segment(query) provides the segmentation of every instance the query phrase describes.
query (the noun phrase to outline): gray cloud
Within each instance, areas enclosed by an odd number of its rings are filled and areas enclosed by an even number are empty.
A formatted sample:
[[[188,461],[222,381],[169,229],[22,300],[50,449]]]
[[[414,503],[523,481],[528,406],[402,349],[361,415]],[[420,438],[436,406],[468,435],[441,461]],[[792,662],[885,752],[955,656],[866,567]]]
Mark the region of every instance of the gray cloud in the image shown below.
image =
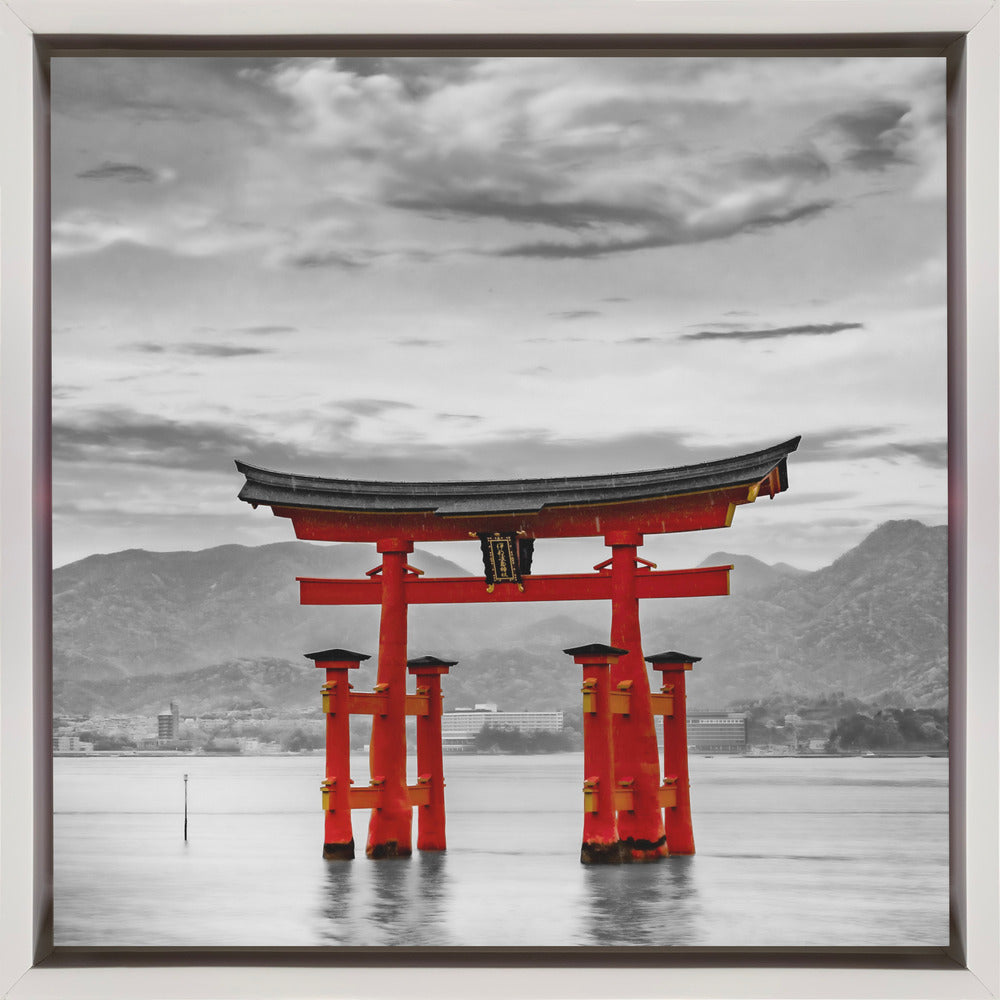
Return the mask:
[[[854,322],[840,322],[828,324],[804,324],[784,327],[757,329],[741,329],[732,324],[718,324],[729,329],[713,330],[702,330],[695,333],[684,334],[681,339],[690,340],[713,340],[746,341],[766,340],[794,336],[819,336],[830,335],[849,330],[864,329],[863,324]]]
[[[576,177],[590,161],[583,150],[573,144],[562,150],[556,137],[549,162],[558,166],[565,182],[554,183],[551,169],[542,170],[539,163],[519,156],[512,147],[493,153],[480,164],[478,150],[455,162],[443,162],[430,153],[405,174],[388,180],[385,201],[388,206],[436,218],[499,219],[518,226],[541,226],[564,230],[567,238],[527,241],[486,254],[556,259],[598,257],[613,253],[708,241],[791,223],[826,210],[831,203],[815,201],[796,204],[795,192],[804,185],[819,183],[830,176],[830,167],[817,149],[811,146],[780,153],[747,155],[705,165],[695,186],[680,179],[668,186],[625,181],[603,196],[572,197]],[[617,98],[605,107],[581,112],[585,123],[601,125],[624,118]],[[735,192],[749,192],[745,206],[735,210],[722,207]],[[593,155],[606,157],[608,149],[599,143]]]
[[[557,241],[541,241],[510,246],[497,252],[500,257],[523,257],[547,259],[598,259],[617,253],[715,241],[741,234],[764,230],[817,216],[832,207],[832,201],[817,201],[793,207],[783,212],[766,212],[744,218],[698,226],[690,225],[679,217],[659,219],[649,226],[646,234],[634,237],[620,237],[608,236],[599,240],[582,240],[572,243]]]
[[[910,456],[917,458],[920,463],[933,468],[946,469],[948,464],[948,444],[946,439],[940,440],[930,440],[919,442],[912,442],[900,443],[895,445],[896,450]]]
[[[737,233],[752,232],[784,225],[817,216],[834,206],[834,202],[828,200],[814,202],[795,207],[783,212],[763,213],[745,220],[732,234],[724,231],[719,237],[712,236],[708,238],[720,238],[727,235],[733,235]]]
[[[570,321],[596,317],[602,315],[601,311],[594,310],[581,309],[577,310],[573,310],[550,312],[548,315],[555,318]]]
[[[397,339],[391,342],[396,346],[421,348],[436,347],[442,346],[445,342],[439,339],[433,339],[413,337]]]
[[[197,342],[190,342],[173,345],[164,345],[151,342],[138,342],[130,345],[130,349],[144,353],[157,354],[169,353],[200,357],[223,358],[230,358],[273,353],[272,349]]]
[[[232,328],[230,332],[243,334],[268,336],[269,335],[289,334],[297,332],[297,327],[285,325],[268,325],[247,326]]]
[[[847,156],[848,162],[859,170],[866,171],[881,171],[892,165],[910,162],[909,158],[899,154],[896,148],[881,148],[859,149],[852,152]]]
[[[362,417],[376,417],[390,411],[404,409],[411,410],[416,408],[411,404],[390,400],[370,398],[358,398],[341,401],[336,404],[336,409]]]
[[[164,418],[129,409],[111,407],[90,412],[74,420],[62,415],[52,422],[52,453],[54,462],[102,469],[117,466],[136,466],[201,473],[229,473],[233,458],[244,457],[271,467],[280,467],[304,458],[308,462],[320,462],[327,456],[287,446],[249,431],[245,425],[205,421],[186,421]],[[340,439],[355,421],[351,416],[327,419],[319,429],[331,442]]]
[[[128,183],[154,183],[159,179],[157,173],[136,164],[106,161],[99,166],[75,174],[78,178],[90,180],[116,180]]]
[[[802,461],[881,459],[895,464],[906,458],[911,458],[930,468],[943,469],[947,467],[948,448],[946,439],[934,438],[915,441],[902,441],[893,438],[896,429],[888,426],[866,426],[853,428],[841,428],[805,436],[799,449],[798,456]]]
[[[56,60],[52,65],[53,87],[52,109],[54,114],[90,119],[107,116],[137,122],[191,122],[224,120],[254,124],[273,115],[276,121],[287,114],[288,102],[265,83],[270,68],[285,60],[227,56],[217,57],[95,57]]]
[[[176,349],[177,353],[200,357],[223,358],[229,358],[258,355],[273,353],[272,349],[244,347],[232,345],[216,344],[205,344],[192,342],[179,345]]]
[[[419,212],[434,218],[453,216],[484,218],[494,218],[517,223],[545,224],[566,229],[586,229],[601,223],[641,224],[648,222],[652,214],[647,207],[587,200],[562,201],[516,197],[497,192],[454,192],[450,188],[419,197],[408,196],[392,198],[388,202],[392,207]]]
[[[714,322],[706,324],[688,324],[687,329],[697,329],[703,326],[710,326],[717,331],[735,331],[747,329],[747,324],[743,322]]]
[[[336,249],[327,249],[291,254],[286,256],[283,262],[292,267],[304,269],[341,268],[349,270],[358,269],[367,265],[369,261]]]
[[[759,154],[743,157],[737,162],[734,172],[744,181],[765,181],[789,177],[801,180],[818,181],[830,176],[830,167],[816,149],[807,148],[800,150],[768,156]]]
[[[880,171],[895,164],[910,162],[910,158],[903,154],[902,147],[910,137],[912,130],[903,120],[910,110],[910,105],[897,101],[877,101],[856,112],[846,112],[830,117],[825,123],[851,143],[844,160],[857,169],[864,171]]]
[[[248,442],[245,434],[235,427],[226,427],[206,422],[181,422],[139,413],[131,410],[111,408],[90,413],[78,423],[62,416],[52,422],[52,454],[54,463],[93,463],[97,465],[136,464],[201,471],[218,471],[225,455],[247,449]]]
[[[512,145],[492,152],[487,160],[478,149],[448,163],[429,153],[404,175],[388,179],[385,201],[389,206],[438,218],[499,219],[518,226],[547,227],[563,230],[567,237],[524,241],[486,254],[556,259],[598,257],[613,253],[701,242],[788,224],[826,210],[830,202],[799,200],[796,191],[829,178],[831,167],[812,144],[778,153],[742,155],[725,160],[706,159],[696,179],[638,183],[629,179],[598,196],[572,197],[578,174],[584,174],[592,160],[585,149],[572,142],[563,147],[559,136],[552,139],[546,170],[534,159],[521,157]],[[571,124],[596,126],[625,121],[649,131],[650,122],[618,97],[581,110]],[[607,157],[609,148],[601,141],[594,147],[593,158]],[[745,204],[736,210],[727,205],[737,191]],[[660,103],[648,110],[657,120],[666,112]],[[554,183],[552,167],[556,165],[564,180]],[[661,149],[668,137],[657,135],[654,143]],[[704,114],[705,109],[686,108],[684,114]]]
[[[481,59],[470,57],[395,57],[373,56],[347,57],[339,56],[336,61],[338,70],[349,72],[361,77],[382,76],[390,78],[401,84],[408,98],[418,100],[439,90],[443,85],[464,83],[473,76]]]
[[[615,343],[624,344],[634,344],[639,345],[657,342],[661,339],[648,336],[636,336],[615,341]]]
[[[885,425],[864,426],[835,428],[828,431],[812,433],[804,436],[797,453],[800,458],[811,461],[824,460],[831,458],[857,457],[859,452],[867,450],[872,447],[872,439],[879,438],[892,433],[892,428]]]
[[[441,413],[435,414],[439,419],[451,421],[475,422],[479,422],[484,419],[481,415],[471,414]]]

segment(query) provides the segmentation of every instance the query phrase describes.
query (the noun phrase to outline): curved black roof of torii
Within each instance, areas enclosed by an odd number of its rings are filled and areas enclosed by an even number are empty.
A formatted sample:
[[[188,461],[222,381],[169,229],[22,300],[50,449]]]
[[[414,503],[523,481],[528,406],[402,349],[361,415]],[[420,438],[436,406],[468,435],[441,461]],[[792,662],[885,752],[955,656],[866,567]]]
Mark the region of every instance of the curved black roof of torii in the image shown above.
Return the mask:
[[[529,513],[553,506],[604,504],[682,495],[722,488],[759,483],[777,469],[780,490],[787,488],[786,459],[799,446],[799,436],[772,447],[729,458],[680,467],[627,473],[534,479],[421,482],[380,481],[326,478],[284,473],[257,468],[236,460],[237,469],[247,478],[238,498],[251,504],[283,507],[372,512],[431,512],[440,516],[449,516]]]

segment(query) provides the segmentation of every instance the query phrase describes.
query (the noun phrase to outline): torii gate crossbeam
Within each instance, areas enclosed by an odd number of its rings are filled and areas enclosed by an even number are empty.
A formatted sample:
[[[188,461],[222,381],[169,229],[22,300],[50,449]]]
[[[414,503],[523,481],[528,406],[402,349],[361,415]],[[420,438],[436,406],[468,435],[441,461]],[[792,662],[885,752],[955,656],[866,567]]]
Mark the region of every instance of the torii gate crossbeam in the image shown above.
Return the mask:
[[[574,574],[533,575],[523,578],[523,589],[501,585],[488,593],[482,577],[408,577],[404,579],[403,588],[407,604],[520,603],[592,600],[612,600],[612,576],[610,572]],[[648,567],[635,573],[636,598],[641,599],[704,596],[727,596],[729,592],[729,573],[732,565],[679,570],[655,571]],[[382,603],[383,584],[380,577],[364,580],[299,577],[301,605],[378,605]]]

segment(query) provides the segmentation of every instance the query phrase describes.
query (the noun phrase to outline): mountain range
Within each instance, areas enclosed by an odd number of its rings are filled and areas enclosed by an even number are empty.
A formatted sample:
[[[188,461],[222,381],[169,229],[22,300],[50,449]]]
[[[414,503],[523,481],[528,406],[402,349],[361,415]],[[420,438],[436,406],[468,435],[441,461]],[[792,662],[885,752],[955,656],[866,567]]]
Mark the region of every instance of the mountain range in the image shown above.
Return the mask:
[[[371,545],[288,542],[255,547],[229,545],[191,552],[126,551],[90,557],[56,569],[53,575],[54,706],[60,715],[155,714],[172,698],[189,714],[257,707],[276,713],[317,709],[319,678],[304,652],[336,645],[374,654],[377,650],[378,608],[300,607],[295,576],[359,578],[378,561]],[[678,649],[702,657],[689,679],[689,703],[706,708],[782,693],[806,698],[834,693],[900,706],[943,707],[947,704],[947,529],[910,521],[889,521],[827,567],[811,572],[722,551],[709,555],[702,565],[734,564],[731,597],[646,601],[641,608],[645,652]],[[444,685],[448,707],[491,701],[506,709],[571,707],[579,700],[579,675],[562,648],[607,637],[611,613],[604,604],[419,606],[409,611],[409,648],[413,656],[431,653],[458,661]],[[460,576],[468,573],[445,559],[417,550],[410,559],[430,576]],[[351,679],[359,690],[370,689],[375,673],[374,657]]]

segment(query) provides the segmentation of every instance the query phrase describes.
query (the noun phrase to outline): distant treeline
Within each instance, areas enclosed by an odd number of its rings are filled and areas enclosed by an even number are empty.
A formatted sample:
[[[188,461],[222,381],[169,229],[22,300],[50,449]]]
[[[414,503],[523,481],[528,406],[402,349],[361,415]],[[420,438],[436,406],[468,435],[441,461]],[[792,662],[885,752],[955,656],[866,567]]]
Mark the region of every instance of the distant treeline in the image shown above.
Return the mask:
[[[480,753],[538,754],[553,753],[576,750],[582,748],[582,738],[573,730],[564,730],[557,732],[525,732],[484,727],[475,737],[472,743],[474,751]]]
[[[879,750],[930,750],[947,749],[949,741],[947,713],[941,709],[909,709],[885,708],[872,714],[856,713],[839,720],[832,730],[827,746],[830,751]]]
[[[948,745],[947,709],[941,708],[903,708],[888,703],[889,695],[869,702],[839,691],[811,697],[784,693],[773,693],[758,699],[734,702],[727,706],[728,710],[747,713],[748,719],[748,741],[750,745],[799,744],[816,739],[826,739],[829,752],[853,752],[861,750],[896,750],[945,749]]]

